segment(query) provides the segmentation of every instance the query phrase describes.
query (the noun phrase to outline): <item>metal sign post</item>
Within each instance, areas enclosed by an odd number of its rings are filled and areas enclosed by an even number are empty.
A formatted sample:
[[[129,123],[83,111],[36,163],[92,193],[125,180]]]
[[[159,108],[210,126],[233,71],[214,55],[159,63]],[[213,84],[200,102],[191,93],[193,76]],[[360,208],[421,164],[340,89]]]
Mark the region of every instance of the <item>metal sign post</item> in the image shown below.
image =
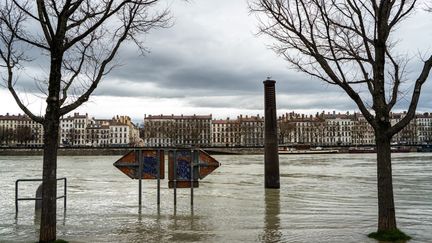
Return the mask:
[[[142,203],[142,178],[143,164],[142,153],[138,150],[134,151],[139,155],[135,157],[138,159],[139,168],[138,170],[139,186],[139,211],[141,211]]]
[[[159,208],[160,202],[160,180],[161,176],[160,165],[161,161],[160,160],[161,156],[160,156],[163,151],[159,150],[157,152],[157,156],[159,159],[157,161],[157,204]],[[164,161],[161,162],[164,163]]]
[[[168,170],[169,179],[168,188],[174,188],[174,210],[176,210],[177,200],[177,188],[190,188],[191,192],[191,207],[194,203],[194,187],[199,187],[199,181],[211,173],[220,166],[219,162],[203,151],[198,149],[172,149],[168,151],[168,156],[169,172]],[[161,149],[137,149],[131,151],[116,161],[113,165],[132,179],[138,179],[138,196],[139,212],[141,212],[142,204],[142,180],[152,179],[157,180],[157,199],[158,211],[160,208],[160,180],[164,179],[165,169],[165,150]]]
[[[142,205],[142,180],[158,180],[158,206],[160,203],[160,179],[164,179],[165,168],[164,157],[164,151],[159,149],[160,150],[144,149],[136,149],[126,154],[115,162],[113,165],[121,171],[132,179],[138,179],[138,202],[140,210]]]
[[[174,188],[174,206],[176,206],[177,200],[177,152],[175,149],[173,154],[174,156],[174,163],[173,167],[174,175],[174,182],[173,180]]]
[[[193,200],[194,184],[194,164],[196,163],[195,154],[195,150],[191,150],[191,157],[192,157],[190,165],[190,173],[191,193],[191,206],[193,206]]]

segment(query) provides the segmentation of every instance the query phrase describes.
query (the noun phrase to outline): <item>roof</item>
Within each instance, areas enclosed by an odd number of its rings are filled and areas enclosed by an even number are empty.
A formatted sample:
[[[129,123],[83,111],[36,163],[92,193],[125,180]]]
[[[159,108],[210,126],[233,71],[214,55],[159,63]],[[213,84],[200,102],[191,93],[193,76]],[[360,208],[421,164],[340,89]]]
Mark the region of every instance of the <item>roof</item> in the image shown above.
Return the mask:
[[[212,119],[212,115],[149,115],[144,118],[146,119],[183,119]]]
[[[111,120],[109,124],[111,126],[129,126],[127,124],[116,121]]]
[[[241,117],[238,119],[242,122],[264,122],[264,121],[263,117],[253,116],[249,117],[247,116],[245,117]]]
[[[31,118],[26,115],[20,115],[22,114],[14,115],[9,115],[8,113],[5,115],[0,115],[0,120],[19,120],[32,121]]]
[[[222,119],[218,119],[220,120],[213,120],[212,123],[215,124],[238,124],[240,123],[239,120],[232,120],[228,119],[224,120]]]

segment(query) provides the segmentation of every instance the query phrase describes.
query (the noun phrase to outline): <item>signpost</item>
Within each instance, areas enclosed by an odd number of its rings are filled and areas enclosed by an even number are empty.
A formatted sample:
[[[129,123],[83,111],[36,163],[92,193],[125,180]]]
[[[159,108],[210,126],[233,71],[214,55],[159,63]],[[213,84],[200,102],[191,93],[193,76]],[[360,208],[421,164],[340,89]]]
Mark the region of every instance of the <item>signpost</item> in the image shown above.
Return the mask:
[[[202,179],[211,173],[220,166],[220,164],[217,160],[212,157],[207,153],[204,151],[200,150],[199,153],[199,163],[198,161],[199,169],[199,175],[200,179]]]
[[[158,150],[135,150],[128,153],[122,157],[113,164],[117,168],[132,179],[139,179],[139,206],[141,206],[142,198],[142,179],[155,179],[158,181],[157,186],[157,202],[160,206],[160,179],[164,179],[165,170],[164,155],[164,151]]]
[[[218,161],[202,150],[192,149],[176,149],[168,151],[168,175],[169,179],[168,188],[174,188],[174,205],[176,205],[177,188],[191,188],[191,205],[193,205],[193,189],[200,186],[198,180],[204,178],[220,166]],[[135,150],[128,153],[122,157],[113,164],[117,168],[132,179],[139,179],[139,205],[141,208],[142,179],[157,179],[157,202],[160,206],[160,179],[164,179],[165,172],[164,159],[164,150]]]
[[[193,183],[193,187],[199,187],[198,176],[199,176],[198,172],[198,168],[194,162],[194,150],[174,150],[169,152],[168,167],[169,188],[190,188]]]
[[[169,173],[169,188],[174,188],[174,205],[176,205],[177,188],[191,188],[191,205],[193,205],[193,187],[199,187],[199,183],[198,179],[202,179],[219,167],[220,163],[204,151],[200,150],[177,149],[169,152],[169,157],[168,161],[169,163],[168,169]]]

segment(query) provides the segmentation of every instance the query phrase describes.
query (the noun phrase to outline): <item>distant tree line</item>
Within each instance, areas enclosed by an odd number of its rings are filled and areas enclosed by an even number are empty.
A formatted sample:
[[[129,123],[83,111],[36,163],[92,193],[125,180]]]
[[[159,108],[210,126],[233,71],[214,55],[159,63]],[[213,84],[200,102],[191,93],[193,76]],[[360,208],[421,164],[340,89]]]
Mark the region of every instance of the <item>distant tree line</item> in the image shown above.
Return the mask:
[[[31,141],[37,140],[39,135],[37,130],[33,130],[30,126],[18,126],[16,129],[3,127],[0,127],[0,145],[9,145],[12,143],[19,145],[26,145]]]

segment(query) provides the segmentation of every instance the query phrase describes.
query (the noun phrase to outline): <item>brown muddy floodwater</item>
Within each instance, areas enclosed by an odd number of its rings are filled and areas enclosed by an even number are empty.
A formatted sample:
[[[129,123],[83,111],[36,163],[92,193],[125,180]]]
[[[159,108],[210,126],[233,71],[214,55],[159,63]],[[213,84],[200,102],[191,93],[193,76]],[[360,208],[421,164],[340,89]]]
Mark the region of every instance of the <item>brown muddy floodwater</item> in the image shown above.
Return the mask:
[[[68,207],[64,215],[62,199],[58,200],[58,238],[74,242],[283,242],[377,242],[367,238],[366,234],[375,230],[377,222],[376,169],[374,154],[330,154],[326,155],[280,155],[281,190],[264,190],[263,185],[263,155],[215,156],[223,165],[205,179],[195,191],[194,208],[190,207],[190,189],[178,190],[177,208],[173,207],[173,190],[167,188],[167,180],[162,180],[161,205],[159,209],[156,204],[156,181],[143,181],[143,205],[141,214],[138,209],[138,182],[130,179],[112,165],[120,156],[76,157],[59,157],[58,177],[68,177]],[[432,153],[393,154],[394,185],[398,227],[413,237],[412,242],[432,242]],[[38,238],[38,221],[34,216],[34,202],[20,201],[18,216],[15,220],[14,191],[15,181],[20,178],[41,178],[41,157],[4,157],[0,158],[0,242],[35,242]],[[20,196],[33,196],[37,186],[31,183],[20,186]]]

